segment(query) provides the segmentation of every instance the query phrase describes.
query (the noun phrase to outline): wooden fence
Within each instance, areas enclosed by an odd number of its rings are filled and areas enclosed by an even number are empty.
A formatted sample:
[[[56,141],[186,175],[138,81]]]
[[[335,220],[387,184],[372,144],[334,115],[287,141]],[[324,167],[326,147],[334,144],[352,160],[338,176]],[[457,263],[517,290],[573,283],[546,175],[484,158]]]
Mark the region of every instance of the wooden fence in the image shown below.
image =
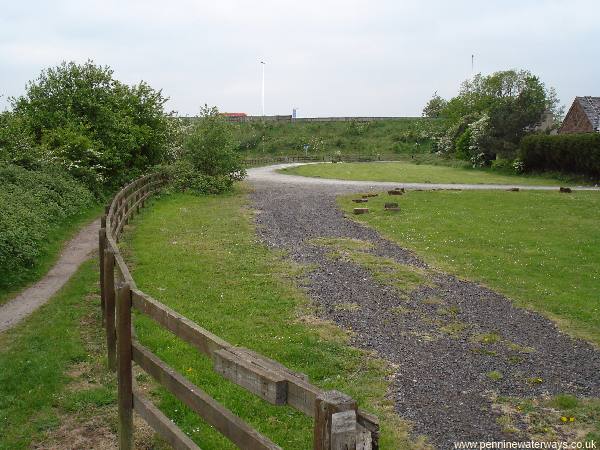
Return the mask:
[[[247,349],[233,346],[138,289],[120,252],[117,244],[123,228],[134,214],[144,207],[149,197],[161,189],[166,181],[161,175],[154,174],[143,177],[129,184],[118,193],[106,209],[99,236],[101,302],[103,323],[106,333],[109,367],[118,374],[119,449],[133,449],[133,411],[137,412],[152,428],[176,449],[198,449],[199,447],[145,397],[134,385],[132,375],[133,361],[208,423],[241,449],[281,449],[277,445],[257,431],[165,363],[135,339],[132,329],[131,313],[134,308],[194,347],[202,354],[212,359],[214,370],[225,378],[274,405],[288,405],[314,418],[314,450],[378,449],[379,426],[377,417],[357,408],[357,403],[347,395],[336,391],[323,391],[310,383],[305,375],[291,371],[282,365]]]
[[[333,161],[340,162],[368,162],[385,160],[388,161],[398,159],[398,155],[390,154],[383,155],[359,154],[334,155],[326,154],[321,155],[297,155],[275,156],[271,156],[247,158],[243,160],[244,165],[249,166],[253,166],[269,164],[282,163],[311,162],[329,162]]]

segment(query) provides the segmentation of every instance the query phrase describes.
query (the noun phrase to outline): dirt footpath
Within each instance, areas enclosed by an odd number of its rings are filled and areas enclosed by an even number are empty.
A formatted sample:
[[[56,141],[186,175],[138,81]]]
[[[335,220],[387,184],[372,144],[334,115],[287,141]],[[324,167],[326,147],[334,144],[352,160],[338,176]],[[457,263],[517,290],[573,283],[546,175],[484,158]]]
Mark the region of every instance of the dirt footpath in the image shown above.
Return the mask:
[[[71,241],[65,245],[57,262],[47,274],[39,281],[5,304],[0,307],[0,333],[14,326],[51,298],[70,278],[77,270],[83,262],[87,260],[98,247],[98,234],[100,226],[99,219],[84,227]]]

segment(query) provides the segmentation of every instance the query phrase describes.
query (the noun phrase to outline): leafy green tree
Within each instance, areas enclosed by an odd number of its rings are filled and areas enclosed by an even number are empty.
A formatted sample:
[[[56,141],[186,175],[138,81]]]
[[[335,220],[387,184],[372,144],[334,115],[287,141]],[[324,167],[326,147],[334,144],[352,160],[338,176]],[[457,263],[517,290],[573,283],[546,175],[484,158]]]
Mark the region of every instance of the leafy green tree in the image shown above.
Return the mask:
[[[164,159],[169,141],[169,118],[164,109],[167,98],[144,82],[130,87],[113,78],[113,72],[110,68],[97,66],[91,60],[83,64],[67,63],[43,71],[38,78],[28,84],[25,95],[12,100],[14,113],[31,137],[34,144],[42,147],[44,161],[58,164],[96,191],[104,186],[116,187],[133,178]]]
[[[25,168],[34,169],[38,167],[42,155],[36,146],[33,139],[24,125],[23,120],[10,111],[0,112],[0,164],[16,164]]]
[[[234,138],[232,127],[219,113],[217,108],[205,106],[201,108],[200,118],[184,140],[181,157],[168,170],[176,188],[180,190],[188,190],[200,193],[220,193],[231,189],[235,181],[243,179],[245,172],[240,156],[236,151],[238,145]]]
[[[485,114],[490,118],[487,122],[485,159],[490,160],[499,155],[506,157],[513,157],[523,136],[534,128],[540,122],[545,112],[550,112],[557,117],[561,114],[555,92],[552,88],[548,88],[541,82],[539,78],[524,70],[519,71],[509,70],[497,72],[487,76],[477,74],[470,80],[463,82],[459,94],[447,102],[440,112],[441,116],[447,118],[453,123],[463,122],[466,117],[473,117],[476,121]]]
[[[437,91],[436,91],[426,105],[423,110],[422,115],[425,117],[433,118],[437,118],[441,116],[442,112],[447,105],[447,101],[437,94]]]

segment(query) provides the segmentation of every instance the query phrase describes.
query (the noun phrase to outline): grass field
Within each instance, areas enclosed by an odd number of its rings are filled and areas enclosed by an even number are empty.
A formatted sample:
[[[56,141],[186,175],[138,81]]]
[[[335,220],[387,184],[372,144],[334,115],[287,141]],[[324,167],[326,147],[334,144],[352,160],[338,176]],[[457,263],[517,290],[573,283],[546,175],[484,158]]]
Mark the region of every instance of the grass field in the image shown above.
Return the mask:
[[[420,448],[407,441],[405,424],[390,413],[392,407],[385,399],[387,370],[382,363],[347,345],[348,336],[336,327],[315,318],[307,301],[294,286],[294,279],[302,273],[302,268],[289,266],[281,257],[256,242],[251,214],[246,207],[246,197],[239,192],[230,196],[212,197],[197,197],[189,195],[171,195],[158,200],[133,223],[133,230],[125,239],[125,248],[139,287],[192,320],[235,345],[247,347],[308,375],[311,381],[324,388],[342,390],[357,399],[361,407],[379,413],[383,423],[382,448]],[[285,449],[305,449],[311,447],[313,419],[290,408],[272,406],[221,377],[212,371],[212,362],[144,317],[138,317],[135,323],[139,339],[165,361]],[[204,449],[235,448],[214,430],[197,419],[196,415],[163,390],[158,390],[157,401],[162,410]]]
[[[57,225],[46,238],[46,242],[41,254],[35,265],[28,270],[17,273],[9,280],[3,280],[0,284],[0,305],[8,301],[28,285],[35,282],[45,275],[58,259],[61,251],[65,243],[77,234],[84,225],[92,221],[99,216],[102,210],[101,205],[96,205],[65,221]]]
[[[106,385],[92,386],[90,390],[67,390],[67,385],[73,380],[68,373],[75,365],[90,364],[94,361],[102,361],[104,351],[94,350],[103,343],[99,323],[99,305],[96,282],[97,278],[96,260],[85,264],[59,293],[52,300],[15,328],[0,335],[0,449],[7,450],[30,448],[31,444],[44,440],[45,436],[61,426],[61,415],[78,408],[83,412],[88,406],[110,404],[115,400],[114,385],[109,380]],[[103,373],[101,362],[100,369],[97,374]]]
[[[561,194],[557,192],[455,191],[409,191],[406,195],[390,197],[386,194],[369,200],[370,213],[355,218],[374,227],[384,235],[403,246],[414,250],[430,264],[459,276],[478,281],[512,298],[519,304],[537,310],[555,319],[563,329],[600,345],[600,196],[599,192],[578,192],[571,194]],[[402,210],[398,213],[383,211],[383,203],[390,200],[399,201]],[[355,205],[350,196],[339,199],[342,208],[350,212]]]
[[[392,162],[384,163],[374,162],[367,163],[310,164],[281,170],[282,173],[314,177],[348,180],[381,181],[415,183],[439,183],[494,184],[545,185],[560,185],[561,181],[553,178],[538,176],[530,176],[506,175],[488,170],[444,166],[440,165],[418,164],[412,164],[408,162]]]

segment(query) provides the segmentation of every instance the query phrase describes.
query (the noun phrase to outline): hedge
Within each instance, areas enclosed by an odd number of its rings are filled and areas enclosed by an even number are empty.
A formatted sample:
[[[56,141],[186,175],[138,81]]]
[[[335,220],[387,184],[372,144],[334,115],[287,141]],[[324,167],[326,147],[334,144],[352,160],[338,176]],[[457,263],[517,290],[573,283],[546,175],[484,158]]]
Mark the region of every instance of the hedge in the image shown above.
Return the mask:
[[[14,165],[0,165],[0,291],[28,278],[30,272],[44,253],[53,231],[94,204],[95,200],[90,191],[72,177],[52,168],[47,168],[40,170],[30,170]]]
[[[523,161],[527,171],[557,171],[565,173],[584,175],[600,180],[600,133],[578,133],[576,134],[546,135],[529,135],[522,139],[520,147],[520,157]]]

